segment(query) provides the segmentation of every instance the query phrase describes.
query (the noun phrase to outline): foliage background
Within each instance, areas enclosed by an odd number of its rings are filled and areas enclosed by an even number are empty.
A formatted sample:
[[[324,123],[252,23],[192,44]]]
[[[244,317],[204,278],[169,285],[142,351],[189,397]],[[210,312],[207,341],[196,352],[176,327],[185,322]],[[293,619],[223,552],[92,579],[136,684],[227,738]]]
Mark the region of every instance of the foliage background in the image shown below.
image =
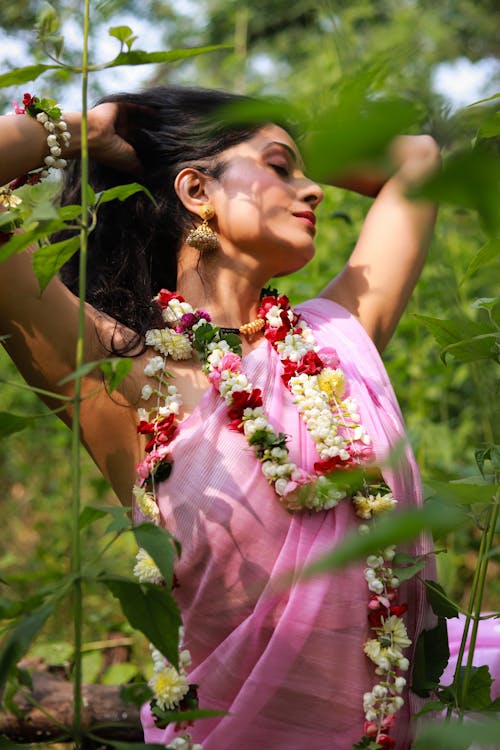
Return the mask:
[[[150,67],[141,71],[142,81],[148,84],[175,82],[218,87],[246,93],[291,96],[312,110],[329,99],[338,79],[353,76],[363,68],[380,76],[380,90],[394,91],[421,102],[426,113],[422,123],[423,130],[434,134],[447,154],[472,142],[477,133],[471,111],[452,113],[449,101],[432,90],[435,70],[440,63],[464,57],[471,61],[491,60],[492,79],[500,73],[493,60],[497,52],[500,11],[494,0],[405,0],[346,0],[289,2],[284,0],[203,0],[175,3],[152,0],[145,9],[142,0],[99,0],[94,7],[92,34],[93,60],[100,61],[109,43],[106,27],[128,22],[133,28],[135,14],[152,26],[135,46],[149,50],[228,42],[233,48],[174,65]],[[461,278],[487,236],[474,211],[446,206],[441,210],[429,260],[410,305],[384,358],[406,418],[409,436],[421,467],[423,478],[455,478],[476,473],[474,449],[486,440],[493,441],[498,418],[491,395],[496,391],[490,364],[442,364],[435,341],[413,314],[473,318],[482,314],[470,308],[469,299],[494,296],[495,265],[481,268],[462,285]],[[1,385],[0,410],[41,415],[34,426],[10,437],[0,454],[0,503],[2,507],[0,574],[16,592],[27,595],[55,578],[62,565],[68,564],[70,467],[69,462],[69,433],[29,393],[14,386]],[[329,188],[320,210],[316,260],[300,274],[279,281],[280,288],[296,302],[313,295],[341,268],[353,247],[370,200]],[[441,581],[449,594],[465,602],[475,560],[476,532],[467,528],[443,540],[450,551],[439,558]],[[36,45],[33,27],[44,4],[36,0],[3,0],[0,9],[0,25],[10,38],[22,41],[30,60],[46,61],[45,55]],[[86,638],[91,641],[117,629],[129,633],[129,628],[111,600],[97,592],[86,600]],[[62,28],[68,59],[77,59],[80,3],[75,0],[56,4],[64,22]],[[84,460],[85,502],[107,505],[116,502],[90,460]],[[108,90],[139,87],[136,74],[124,67],[111,80],[102,73],[92,78],[91,99]],[[65,101],[74,89],[64,73],[43,78],[27,89]],[[112,551],[116,571],[130,571],[135,546],[124,537]],[[500,580],[498,558],[491,565],[486,608],[498,608]],[[22,382],[4,354],[0,359],[0,376],[3,381]],[[67,623],[60,618],[49,626],[49,640],[65,639]],[[5,89],[0,92],[0,107],[7,111],[13,98],[21,99],[23,91]],[[99,525],[92,526],[87,536],[88,551],[99,548]],[[6,59],[5,71],[13,65]]]

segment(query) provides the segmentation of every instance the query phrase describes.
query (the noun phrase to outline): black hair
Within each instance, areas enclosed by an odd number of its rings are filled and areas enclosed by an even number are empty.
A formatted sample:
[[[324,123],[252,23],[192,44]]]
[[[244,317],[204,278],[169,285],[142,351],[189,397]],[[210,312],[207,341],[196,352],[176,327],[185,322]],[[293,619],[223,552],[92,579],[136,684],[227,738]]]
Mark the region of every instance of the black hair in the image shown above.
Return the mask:
[[[134,148],[143,169],[141,176],[119,172],[91,158],[89,166],[89,181],[96,192],[137,180],[153,194],[155,203],[142,191],[121,202],[116,200],[103,204],[99,209],[96,227],[89,238],[86,300],[97,309],[105,312],[137,334],[135,345],[155,320],[157,312],[150,299],[162,288],[175,289],[177,278],[177,256],[184,234],[193,221],[193,216],[183,206],[174,189],[174,179],[184,166],[194,166],[216,178],[222,170],[213,157],[228,148],[252,137],[264,123],[236,124],[217,117],[217,111],[238,102],[249,102],[246,97],[210,90],[165,85],[138,93],[122,93],[102,98],[99,103],[116,101],[121,107],[116,129]],[[80,162],[75,162],[68,168],[62,203],[77,203],[80,198]],[[60,276],[70,290],[77,294],[79,258],[77,252],[63,268]]]

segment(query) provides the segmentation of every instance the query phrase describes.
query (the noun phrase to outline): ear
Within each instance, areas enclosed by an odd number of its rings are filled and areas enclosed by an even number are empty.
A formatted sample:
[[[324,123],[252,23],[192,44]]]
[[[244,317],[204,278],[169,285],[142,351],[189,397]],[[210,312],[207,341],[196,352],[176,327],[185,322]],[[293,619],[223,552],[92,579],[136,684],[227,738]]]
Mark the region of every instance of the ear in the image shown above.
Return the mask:
[[[179,172],[174,181],[174,188],[177,195],[185,208],[200,217],[200,210],[205,204],[209,203],[209,198],[206,187],[211,178],[194,168],[186,167]]]

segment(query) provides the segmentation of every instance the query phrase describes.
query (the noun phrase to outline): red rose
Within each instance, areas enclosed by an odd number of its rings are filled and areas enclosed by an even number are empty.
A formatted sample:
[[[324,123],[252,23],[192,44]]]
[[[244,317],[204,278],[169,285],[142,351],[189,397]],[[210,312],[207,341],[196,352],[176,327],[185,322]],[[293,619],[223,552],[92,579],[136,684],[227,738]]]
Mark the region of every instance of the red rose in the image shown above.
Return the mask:
[[[288,359],[283,359],[282,362],[284,370],[283,374],[282,374],[281,378],[286,387],[288,387],[290,378],[296,374],[297,370],[297,363],[292,361]]]
[[[177,427],[174,414],[170,414],[152,423],[144,421],[140,422],[137,428],[138,434],[146,434],[152,436],[145,448],[146,452],[150,452],[155,446],[166,445],[171,442],[177,431]]]
[[[395,746],[395,740],[389,736],[384,734],[380,734],[376,740],[380,747],[384,750],[392,750]]]
[[[335,470],[340,469],[348,469],[350,466],[349,460],[345,461],[338,456],[335,456],[325,460],[319,461],[314,463],[314,469],[317,473],[322,474],[327,474]]]
[[[297,373],[300,374],[304,373],[310,375],[314,375],[319,373],[323,368],[323,362],[315,352],[311,350],[306,353],[299,362],[297,366]]]
[[[400,617],[407,611],[408,607],[409,606],[405,603],[404,603],[400,605],[394,605],[390,607],[390,614],[395,616]]]
[[[26,109],[30,107],[34,102],[34,97],[29,94],[30,93],[25,93],[23,97],[23,104]]]
[[[169,302],[173,299],[177,299],[181,302],[185,302],[185,299],[179,293],[171,292],[165,289],[161,289],[154,299],[160,308],[163,309],[167,307]]]
[[[271,308],[278,304],[277,298],[273,296],[268,296],[261,299],[260,304],[257,315],[261,318],[264,318]]]
[[[228,409],[228,415],[230,419],[229,428],[240,431],[243,431],[242,422],[243,413],[246,408],[256,408],[263,405],[261,390],[256,388],[251,391],[250,393],[246,391],[234,391],[232,395],[232,402]]]

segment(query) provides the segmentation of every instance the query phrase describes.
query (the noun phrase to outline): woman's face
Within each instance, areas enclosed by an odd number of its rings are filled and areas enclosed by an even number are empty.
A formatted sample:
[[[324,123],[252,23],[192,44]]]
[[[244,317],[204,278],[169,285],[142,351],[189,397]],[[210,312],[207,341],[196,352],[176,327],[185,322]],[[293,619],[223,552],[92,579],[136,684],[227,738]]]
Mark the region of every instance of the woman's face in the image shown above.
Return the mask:
[[[257,265],[267,271],[269,277],[293,272],[309,261],[314,255],[315,216],[314,211],[324,196],[321,187],[305,177],[298,149],[293,140],[285,130],[275,125],[268,125],[259,130],[251,139],[228,149],[220,155],[220,161],[226,166],[219,178],[209,185],[210,199],[217,216],[212,223],[217,232],[224,252],[233,256],[243,253],[250,265]]]

